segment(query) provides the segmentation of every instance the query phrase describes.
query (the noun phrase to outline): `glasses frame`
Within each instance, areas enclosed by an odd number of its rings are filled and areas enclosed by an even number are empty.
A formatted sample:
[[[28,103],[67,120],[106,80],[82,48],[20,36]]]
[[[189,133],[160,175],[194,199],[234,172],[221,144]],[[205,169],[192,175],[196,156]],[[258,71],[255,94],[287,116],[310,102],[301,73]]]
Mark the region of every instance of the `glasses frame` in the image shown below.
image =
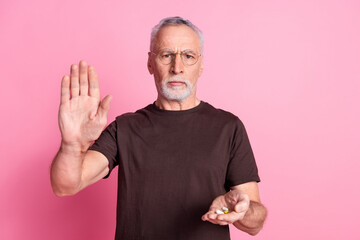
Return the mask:
[[[192,64],[189,64],[185,63],[183,58],[182,55],[188,51],[190,50],[185,50],[181,52],[176,52],[178,53],[173,52],[171,50],[167,50],[166,49],[162,50],[157,53],[156,53],[152,51],[148,52],[155,55],[156,56],[160,55],[158,54],[165,51],[168,51],[173,53],[171,54],[176,54],[174,55],[175,57],[172,57],[171,61],[170,62],[166,64],[164,63],[160,60],[160,62],[164,65],[168,65],[173,63],[175,59],[177,54],[180,54],[181,59],[183,64],[187,66],[191,66],[196,64],[197,63],[199,59],[202,55],[201,53],[197,53],[195,54],[199,57],[196,60],[196,62]],[[190,51],[194,53],[196,52]]]

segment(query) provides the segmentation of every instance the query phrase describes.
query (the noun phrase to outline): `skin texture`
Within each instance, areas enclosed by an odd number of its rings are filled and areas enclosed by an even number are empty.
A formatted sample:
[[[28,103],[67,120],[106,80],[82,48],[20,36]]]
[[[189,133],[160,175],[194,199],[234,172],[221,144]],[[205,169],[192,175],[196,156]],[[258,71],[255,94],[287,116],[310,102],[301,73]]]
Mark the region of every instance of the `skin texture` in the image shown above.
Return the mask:
[[[162,109],[169,110],[184,110],[192,108],[198,105],[200,101],[196,96],[196,88],[190,96],[182,102],[169,100],[159,91],[161,84],[161,82],[170,77],[179,76],[189,81],[195,87],[198,79],[201,75],[203,70],[203,64],[201,56],[196,64],[189,66],[183,64],[180,54],[177,54],[172,64],[166,65],[162,64],[156,57],[156,55],[149,53],[148,56],[148,69],[150,74],[154,75],[155,84],[158,91],[158,96],[155,104]],[[198,53],[201,53],[200,41],[196,32],[187,26],[183,25],[179,26],[166,26],[159,30],[155,39],[154,49],[151,51],[157,53],[164,49],[170,49],[175,52],[179,53],[185,50],[192,50]]]
[[[58,196],[66,196],[75,194],[84,188],[101,179],[109,172],[108,161],[104,155],[96,151],[87,150],[92,142],[99,137],[107,122],[107,115],[112,97],[109,95],[100,100],[100,94],[97,76],[94,67],[90,66],[84,61],[80,61],[79,65],[73,64],[70,71],[70,76],[65,75],[62,80],[61,87],[61,99],[58,118],[62,139],[61,146],[51,165],[51,182],[54,193]],[[154,75],[155,85],[158,91],[156,104],[159,108],[167,110],[184,110],[192,108],[198,105],[200,101],[196,96],[196,84],[203,71],[203,64],[201,56],[196,64],[190,66],[184,65],[178,53],[172,64],[164,65],[157,59],[155,54],[149,53],[147,66],[150,74]],[[202,221],[208,221],[214,224],[223,225],[232,224],[239,229],[253,235],[257,234],[263,226],[267,213],[266,209],[260,202],[258,186],[256,182],[249,182],[232,187],[229,192],[214,199],[207,213],[202,216]],[[190,49],[198,53],[201,51],[198,35],[190,27],[183,26],[166,26],[159,31],[155,39],[155,44],[152,52],[156,53],[164,49],[170,49],[177,53]],[[161,89],[161,84],[167,87],[172,91],[181,91],[187,86],[180,80],[175,82],[166,82],[166,79],[175,79],[187,79],[192,89],[191,94],[185,99],[181,101],[166,98]],[[220,210],[224,206],[230,209],[230,213],[221,215],[215,214],[216,210]]]
[[[51,170],[50,174],[52,187],[54,192],[57,196],[63,196],[72,195],[89,185],[97,181],[106,175],[109,170],[108,165],[108,161],[104,155],[95,151],[87,151],[91,143],[99,137],[107,122],[107,115],[112,97],[108,95],[100,102],[100,94],[97,76],[95,69],[84,61],[80,61],[79,65],[73,64],[70,70],[70,76],[65,75],[62,80],[61,87],[61,97],[58,118],[62,139],[61,146],[51,165]]]
[[[267,210],[260,202],[258,186],[256,182],[250,182],[231,187],[231,191],[214,199],[209,209],[209,211],[202,216],[202,221],[208,221],[214,224],[223,225],[233,224],[237,228],[252,235],[256,235],[262,228],[264,224],[267,214]],[[220,215],[216,214],[216,210],[221,210],[223,206],[229,208],[229,213]]]

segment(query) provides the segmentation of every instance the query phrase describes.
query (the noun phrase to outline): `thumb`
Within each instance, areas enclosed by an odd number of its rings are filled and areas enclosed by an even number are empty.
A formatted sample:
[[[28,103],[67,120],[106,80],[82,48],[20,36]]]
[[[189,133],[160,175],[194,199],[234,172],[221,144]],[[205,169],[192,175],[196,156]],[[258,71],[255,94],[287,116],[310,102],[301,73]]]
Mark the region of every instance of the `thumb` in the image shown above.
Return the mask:
[[[100,103],[99,110],[98,109],[99,113],[100,117],[106,116],[108,111],[110,107],[110,103],[113,97],[111,96],[113,95],[108,95],[104,97]]]
[[[247,208],[248,210],[250,204],[250,200],[247,194],[242,194],[240,197],[240,198],[234,208],[235,211],[239,213],[242,212],[247,211]]]
[[[241,206],[241,204],[239,203],[237,203],[234,208],[235,212],[240,213],[242,209]]]
[[[240,195],[239,191],[235,190],[232,190],[230,191],[225,195],[227,199],[228,202],[234,205],[239,202],[240,196]]]

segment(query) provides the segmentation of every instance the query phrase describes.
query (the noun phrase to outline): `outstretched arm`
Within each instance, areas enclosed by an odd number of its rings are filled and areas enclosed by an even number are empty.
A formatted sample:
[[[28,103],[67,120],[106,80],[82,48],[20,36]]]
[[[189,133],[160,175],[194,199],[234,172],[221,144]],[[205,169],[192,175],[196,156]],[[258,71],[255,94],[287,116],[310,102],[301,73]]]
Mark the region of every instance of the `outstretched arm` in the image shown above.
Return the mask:
[[[62,138],[61,146],[51,165],[51,183],[54,193],[59,196],[73,195],[85,187],[95,182],[105,176],[108,172],[108,161],[104,155],[95,151],[87,151],[92,142],[99,137],[107,122],[107,115],[112,97],[108,95],[100,102],[100,94],[97,77],[95,70],[92,66],[88,66],[85,61],[80,61],[79,65],[73,64],[70,71],[70,77],[66,75],[63,77],[61,85],[61,97],[58,120]]]
[[[265,207],[261,204],[259,194],[258,187],[256,182],[247,182],[249,183],[242,184],[232,187],[229,192],[216,198],[213,202],[208,212],[202,216],[202,220],[211,222],[215,224],[224,225],[233,224],[237,228],[251,235],[255,235],[262,229],[267,215],[267,211]],[[225,214],[217,214],[216,211],[222,209],[222,207],[226,207],[229,209],[229,213]]]

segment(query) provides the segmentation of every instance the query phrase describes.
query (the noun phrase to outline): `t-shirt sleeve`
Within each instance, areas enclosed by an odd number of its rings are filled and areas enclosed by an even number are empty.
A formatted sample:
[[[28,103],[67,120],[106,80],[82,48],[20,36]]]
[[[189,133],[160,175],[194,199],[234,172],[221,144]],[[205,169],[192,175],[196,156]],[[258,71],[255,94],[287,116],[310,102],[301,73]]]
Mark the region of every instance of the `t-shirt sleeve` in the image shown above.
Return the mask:
[[[103,178],[107,178],[110,174],[113,168],[117,165],[118,165],[118,158],[119,156],[117,142],[117,125],[116,121],[113,121],[112,123],[108,125],[104,131],[102,132],[100,136],[93,144],[89,149],[90,150],[98,151],[99,152],[106,156],[109,162],[109,173]]]
[[[230,187],[249,182],[253,181],[260,182],[260,180],[257,167],[253,153],[245,128],[242,122],[237,117],[235,126],[232,140],[231,145],[230,158],[227,173],[225,186],[229,189]]]

